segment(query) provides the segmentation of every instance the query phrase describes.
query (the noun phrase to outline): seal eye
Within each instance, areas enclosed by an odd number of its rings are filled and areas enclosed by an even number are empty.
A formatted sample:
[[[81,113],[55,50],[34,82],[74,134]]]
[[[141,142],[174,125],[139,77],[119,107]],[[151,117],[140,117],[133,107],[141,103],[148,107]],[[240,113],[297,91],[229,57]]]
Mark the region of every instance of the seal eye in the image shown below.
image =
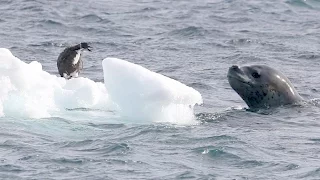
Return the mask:
[[[254,72],[252,73],[252,77],[257,78],[258,78],[262,75],[258,74],[260,73]]]

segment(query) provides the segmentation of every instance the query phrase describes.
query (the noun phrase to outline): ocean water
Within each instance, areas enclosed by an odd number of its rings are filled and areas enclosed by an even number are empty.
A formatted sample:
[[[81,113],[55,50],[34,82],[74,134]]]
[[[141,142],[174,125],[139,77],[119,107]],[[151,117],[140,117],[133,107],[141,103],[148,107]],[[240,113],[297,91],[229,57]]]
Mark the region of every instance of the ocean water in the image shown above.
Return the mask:
[[[173,123],[164,119],[160,123],[149,120],[141,121],[131,118],[120,118],[118,113],[78,107],[66,110],[46,118],[32,118],[24,116],[14,116],[22,110],[18,108],[9,116],[0,117],[0,179],[7,179],[315,179],[320,179],[320,111],[318,101],[320,94],[319,68],[320,52],[320,0],[282,0],[278,1],[246,0],[201,0],[197,1],[185,0],[168,1],[164,0],[136,0],[114,1],[98,0],[76,1],[52,0],[0,0],[0,47],[7,48],[17,57],[27,63],[34,61],[41,63],[43,70],[57,77],[56,59],[65,47],[82,42],[89,42],[93,48],[93,52],[84,52],[84,67],[81,76],[96,82],[104,82],[102,60],[107,57],[121,58],[181,82],[200,92],[203,99],[203,105],[194,107],[195,123]],[[229,67],[235,64],[239,65],[258,64],[265,64],[282,71],[291,81],[301,95],[307,100],[306,104],[296,107],[282,107],[266,112],[254,112],[246,111],[246,105],[238,95],[229,86],[226,75]]]

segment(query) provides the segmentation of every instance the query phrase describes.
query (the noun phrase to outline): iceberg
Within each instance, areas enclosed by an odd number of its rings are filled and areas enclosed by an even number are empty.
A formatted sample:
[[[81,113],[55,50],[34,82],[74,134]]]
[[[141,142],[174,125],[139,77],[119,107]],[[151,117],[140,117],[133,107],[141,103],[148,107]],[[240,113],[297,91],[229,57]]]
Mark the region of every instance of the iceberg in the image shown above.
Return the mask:
[[[107,58],[102,61],[104,74],[104,83],[112,101],[116,102],[122,115],[128,117],[133,118],[137,121],[144,121],[148,120],[161,122],[182,123],[190,123],[194,121],[194,116],[193,111],[194,105],[203,103],[202,96],[198,91],[166,76],[153,72],[139,65],[134,64],[127,61],[115,58]]]
[[[81,78],[73,79],[68,81],[63,78],[52,75],[42,70],[42,65],[35,61],[28,64],[15,57],[8,49],[0,48],[0,111],[0,116],[39,118],[50,117],[56,113],[54,112],[66,111],[66,109],[80,108],[109,108],[112,104],[108,99],[108,94],[103,83],[95,82],[86,78]]]
[[[102,117],[100,112],[111,112],[121,119],[134,123],[155,122],[167,122],[179,124],[195,123],[193,109],[196,104],[202,104],[202,98],[200,93],[194,89],[168,77],[162,75],[151,71],[139,65],[115,58],[106,58],[102,62],[104,77],[104,83],[100,82],[95,82],[87,78],[81,77],[68,80],[49,73],[42,69],[42,65],[38,62],[25,63],[11,53],[8,49],[0,48],[0,116],[5,117],[41,118],[52,117],[69,117],[70,113],[73,116],[78,111],[69,111],[75,109],[81,109],[98,110],[99,117],[106,121],[110,116]],[[84,112],[79,112],[77,117],[82,117],[89,121],[98,118],[93,118],[94,113],[87,113],[84,118]]]

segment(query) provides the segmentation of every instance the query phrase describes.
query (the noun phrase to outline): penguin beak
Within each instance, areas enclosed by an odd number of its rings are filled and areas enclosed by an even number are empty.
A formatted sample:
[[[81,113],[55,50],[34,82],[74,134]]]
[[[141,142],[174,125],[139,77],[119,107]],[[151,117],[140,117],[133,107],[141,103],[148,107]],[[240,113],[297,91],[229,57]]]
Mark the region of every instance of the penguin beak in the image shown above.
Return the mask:
[[[87,50],[90,51],[92,50],[89,48],[93,48],[92,47],[88,45],[88,46]]]

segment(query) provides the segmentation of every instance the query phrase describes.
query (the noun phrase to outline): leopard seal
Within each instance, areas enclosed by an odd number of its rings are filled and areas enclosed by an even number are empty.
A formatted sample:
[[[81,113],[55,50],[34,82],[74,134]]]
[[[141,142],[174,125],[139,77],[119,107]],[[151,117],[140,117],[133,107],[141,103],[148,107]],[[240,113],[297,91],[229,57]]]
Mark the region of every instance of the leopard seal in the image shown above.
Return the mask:
[[[304,100],[299,94],[286,76],[279,71],[268,66],[264,65],[239,66],[234,65],[229,68],[227,76],[229,83],[233,90],[235,90],[246,103],[250,109],[256,109],[276,107],[289,104],[294,104],[298,102]]]
[[[86,50],[91,51],[91,47],[87,44],[89,43],[82,42],[82,43],[69,47],[65,48],[64,50],[59,56],[57,60],[57,65],[60,76],[65,78],[66,79],[70,79],[78,76],[83,63],[81,57],[83,50]]]

